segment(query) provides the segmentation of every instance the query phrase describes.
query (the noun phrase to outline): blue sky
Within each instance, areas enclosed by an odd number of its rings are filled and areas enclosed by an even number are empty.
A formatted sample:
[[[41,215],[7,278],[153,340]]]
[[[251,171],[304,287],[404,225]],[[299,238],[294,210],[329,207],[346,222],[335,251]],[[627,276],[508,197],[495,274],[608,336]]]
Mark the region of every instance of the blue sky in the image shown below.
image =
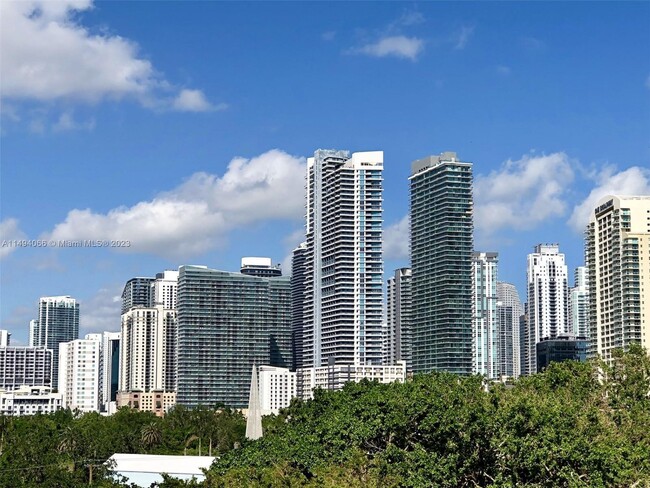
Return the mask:
[[[373,2],[95,2],[81,1],[1,3],[2,121],[0,140],[0,239],[110,239],[131,241],[129,249],[0,248],[0,328],[10,329],[16,341],[26,342],[28,321],[36,315],[39,296],[70,294],[81,301],[81,333],[119,329],[119,296],[125,280],[192,263],[236,271],[241,255],[267,256],[287,266],[291,249],[301,241],[305,158],[318,148],[385,151],[385,272],[408,264],[408,175],[411,161],[448,150],[474,163],[476,250],[500,252],[500,279],[515,283],[523,295],[526,255],[539,242],[558,242],[571,270],[583,262],[582,230],[595,201],[609,192],[650,195],[650,2],[513,3]]]

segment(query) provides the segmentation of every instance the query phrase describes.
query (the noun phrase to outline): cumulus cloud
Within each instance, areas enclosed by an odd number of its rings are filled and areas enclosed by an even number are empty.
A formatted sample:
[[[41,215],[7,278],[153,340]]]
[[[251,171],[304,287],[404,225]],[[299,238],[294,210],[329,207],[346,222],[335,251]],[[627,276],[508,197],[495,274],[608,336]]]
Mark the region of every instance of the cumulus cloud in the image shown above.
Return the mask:
[[[112,286],[99,289],[95,294],[87,300],[80,300],[80,336],[90,333],[101,333],[105,331],[115,332],[120,330],[121,324],[120,320],[121,308],[121,301],[122,285]]]
[[[550,218],[563,215],[566,209],[566,189],[575,176],[567,155],[561,152],[541,156],[527,155],[516,161],[507,160],[500,169],[491,172],[487,175],[477,175],[474,186],[475,214],[475,229],[487,235],[503,228],[529,229]]]
[[[237,158],[232,160],[223,176],[201,172],[194,175],[173,190],[159,194],[153,200],[140,202],[130,207],[118,207],[104,214],[95,212],[90,209],[75,209],[69,212],[65,220],[55,226],[53,230],[44,236],[49,239],[62,240],[90,239],[127,240],[132,244],[123,251],[151,253],[171,258],[188,258],[212,248],[224,242],[230,230],[257,222],[272,219],[300,219],[304,212],[304,184],[305,162],[303,158],[297,158],[279,150],[272,150],[251,159]]]
[[[402,35],[384,37],[373,43],[366,44],[360,47],[349,50],[349,54],[361,54],[376,57],[389,57],[389,56],[416,61],[418,56],[421,54],[424,48],[424,41],[416,37],[407,37]]]
[[[650,195],[650,169],[635,166],[619,172],[617,172],[612,167],[608,167],[600,171],[594,178],[596,185],[585,199],[574,207],[569,223],[577,232],[582,232],[588,223],[591,213],[596,206],[598,201],[608,195],[623,195],[627,196],[642,195]]]
[[[217,106],[213,106],[206,98],[202,91],[198,90],[183,89],[176,98],[173,103],[173,108],[180,111],[203,112],[217,110],[223,110],[227,108],[227,104],[221,104]]]
[[[24,239],[27,237],[19,227],[18,219],[12,218],[8,218],[0,221],[0,259],[3,259],[13,252],[18,247],[7,241]]]
[[[399,221],[389,226],[384,230],[383,237],[383,247],[384,257],[387,259],[407,259],[409,256],[409,246],[410,224],[409,217],[407,214]]]
[[[3,99],[32,100],[46,102],[62,99],[94,103],[107,99],[117,100],[125,98],[136,99],[145,106],[153,108],[176,108],[180,110],[196,110],[196,104],[181,104],[176,106],[174,95],[165,95],[177,91],[154,68],[151,62],[140,55],[137,43],[117,35],[91,32],[79,22],[78,14],[93,8],[91,0],[64,0],[60,1],[9,1],[3,3],[0,24],[3,65],[0,93]],[[183,97],[183,90],[178,96]]]

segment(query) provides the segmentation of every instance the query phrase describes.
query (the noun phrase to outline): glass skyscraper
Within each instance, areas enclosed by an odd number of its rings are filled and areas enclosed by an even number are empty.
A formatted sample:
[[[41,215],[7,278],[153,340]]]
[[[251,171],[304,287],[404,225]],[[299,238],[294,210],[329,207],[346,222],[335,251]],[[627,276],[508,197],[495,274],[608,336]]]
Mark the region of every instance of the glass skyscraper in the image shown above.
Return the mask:
[[[39,301],[39,316],[34,333],[34,345],[38,347],[44,347],[52,350],[52,384],[55,389],[58,384],[59,350],[59,344],[72,341],[78,339],[79,331],[79,305],[75,299],[69,296],[55,296],[51,297],[41,297]]]
[[[202,404],[212,406],[219,403],[238,408],[248,405],[252,364],[291,367],[291,290],[289,277],[271,277],[265,278],[211,269],[204,266],[181,266],[179,270],[178,299],[178,386],[177,403],[191,407]]]
[[[414,373],[438,370],[461,374],[472,374],[472,270],[473,232],[472,163],[459,161],[455,152],[446,152],[438,156],[430,156],[412,163],[410,182],[411,262],[412,274],[412,360]]]

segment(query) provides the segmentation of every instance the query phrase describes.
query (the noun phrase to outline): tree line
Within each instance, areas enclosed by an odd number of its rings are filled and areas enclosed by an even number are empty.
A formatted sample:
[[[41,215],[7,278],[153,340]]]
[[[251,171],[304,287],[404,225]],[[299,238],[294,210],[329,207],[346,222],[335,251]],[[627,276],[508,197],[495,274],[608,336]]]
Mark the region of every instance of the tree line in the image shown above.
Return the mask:
[[[264,417],[264,437],[255,441],[244,440],[245,421],[239,413],[226,409],[173,409],[163,420],[146,413],[121,410],[111,418],[92,414],[77,416],[68,411],[22,418],[1,417],[0,486],[87,486],[91,461],[104,459],[116,452],[142,452],[164,454],[197,454],[209,451],[218,456],[202,482],[187,482],[167,478],[155,487],[475,487],[650,487],[650,359],[641,347],[633,345],[627,353],[617,352],[611,366],[598,361],[552,363],[544,372],[504,384],[490,384],[479,376],[464,377],[443,373],[420,374],[405,383],[380,384],[367,381],[347,384],[341,392],[316,390],[312,401],[295,400],[277,416]],[[110,480],[106,466],[95,466],[93,486],[129,486],[119,480]]]

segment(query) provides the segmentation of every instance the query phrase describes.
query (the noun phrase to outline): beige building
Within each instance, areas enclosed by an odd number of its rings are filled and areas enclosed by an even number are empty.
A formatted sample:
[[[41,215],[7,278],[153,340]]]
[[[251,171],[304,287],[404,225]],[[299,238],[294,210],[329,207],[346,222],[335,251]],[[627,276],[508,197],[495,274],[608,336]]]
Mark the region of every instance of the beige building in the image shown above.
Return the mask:
[[[607,360],[611,359],[611,354],[614,348],[626,348],[635,341],[650,351],[650,196],[607,196],[599,201],[591,216],[586,232],[586,261],[590,294],[589,314],[590,332],[589,355],[598,355]]]
[[[172,396],[175,404],[176,380],[177,327],[176,310],[167,309],[162,305],[151,307],[135,306],[122,315],[119,378],[119,385],[117,397],[117,407],[127,405],[142,410],[158,411],[161,407],[156,406],[158,393],[162,395],[163,403],[171,401]]]
[[[151,411],[161,418],[171,408],[176,404],[176,392],[167,392],[159,390],[144,392],[140,391],[124,392],[117,392],[117,408],[125,406],[142,411]]]

